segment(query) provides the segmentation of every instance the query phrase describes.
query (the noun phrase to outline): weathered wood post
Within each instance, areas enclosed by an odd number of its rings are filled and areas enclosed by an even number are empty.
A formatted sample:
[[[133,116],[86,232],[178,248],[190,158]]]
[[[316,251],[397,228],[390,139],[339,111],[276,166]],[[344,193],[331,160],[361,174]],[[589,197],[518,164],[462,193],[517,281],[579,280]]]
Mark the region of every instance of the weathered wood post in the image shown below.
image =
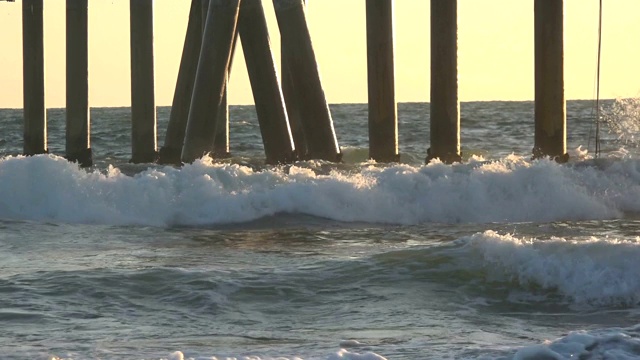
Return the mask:
[[[296,50],[290,50],[285,42],[281,42],[281,75],[282,77],[281,86],[286,105],[287,112],[290,126],[296,149],[296,153],[299,159],[303,159],[306,155],[308,146],[303,129],[300,108],[300,100],[295,90],[292,76],[289,65],[291,53]],[[303,0],[303,6],[306,2]]]
[[[43,11],[43,0],[23,0],[22,6],[23,38],[23,78],[24,138],[23,151],[25,155],[31,155],[47,153],[47,121],[45,99],[44,54]]]
[[[266,162],[270,164],[292,162],[295,158],[295,148],[289,124],[284,101],[279,82],[276,69],[271,50],[265,14],[260,0],[242,0],[238,22],[238,28],[251,85],[266,156]]]
[[[278,24],[280,30],[283,49],[288,50],[287,61],[287,68],[291,77],[292,90],[296,92],[298,96],[301,121],[307,145],[305,159],[321,159],[331,161],[340,161],[342,156],[335,133],[330,112],[321,83],[319,71],[306,20],[305,7],[302,0],[273,0]]]
[[[549,156],[563,162],[569,160],[566,151],[566,108],[564,92],[563,21],[563,14],[564,0],[535,0],[534,6],[535,38],[535,136],[533,154],[534,158]]]
[[[184,144],[181,157],[183,162],[192,162],[210,151],[210,143],[211,135],[206,133],[212,119],[210,114],[218,112],[222,101],[231,53],[232,44],[236,29],[240,0],[210,0],[205,28],[189,115]],[[216,129],[217,115],[213,123],[213,128]]]
[[[160,150],[159,155],[158,162],[164,164],[173,164],[177,165],[181,164],[181,155],[195,80],[202,39],[202,30],[206,19],[203,15],[203,11],[207,11],[204,5],[208,5],[208,0],[192,0],[190,11],[189,18],[177,80],[164,145]]]
[[[66,158],[70,161],[78,162],[82,167],[92,166],[92,153],[90,145],[90,122],[89,89],[88,48],[88,0],[66,0]]]
[[[458,93],[457,44],[457,0],[431,0],[431,74],[430,105],[430,137],[431,147],[428,151],[427,161],[437,158],[446,163],[461,162],[460,139],[460,117]]]
[[[154,162],[157,158],[156,121],[156,115],[154,89],[153,17],[153,0],[130,0],[131,62],[131,96],[132,128],[132,155],[131,162],[136,163]]]
[[[368,91],[369,131],[369,157],[378,162],[391,162],[399,160],[398,143],[397,108],[395,98],[394,65],[393,4],[393,0],[366,0],[367,47]]]

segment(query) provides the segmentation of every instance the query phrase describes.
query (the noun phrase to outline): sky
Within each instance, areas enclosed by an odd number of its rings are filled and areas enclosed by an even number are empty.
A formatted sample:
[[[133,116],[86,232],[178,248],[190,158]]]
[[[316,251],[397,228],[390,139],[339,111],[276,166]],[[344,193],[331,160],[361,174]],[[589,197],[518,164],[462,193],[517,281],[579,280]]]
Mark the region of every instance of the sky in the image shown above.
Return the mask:
[[[493,100],[532,100],[534,96],[533,0],[458,0],[459,95],[460,101]],[[367,99],[365,0],[308,0],[307,18],[328,103],[365,103]],[[90,102],[93,107],[130,106],[129,0],[91,0],[89,12],[90,60]],[[640,0],[604,0],[601,84],[601,98],[640,97],[640,47],[637,40],[640,35]],[[395,28],[396,98],[398,102],[424,102],[429,100],[429,0],[395,0]],[[595,99],[595,86],[597,51],[598,0],[565,0],[565,90],[567,99]],[[156,0],[154,4],[156,105],[161,106],[171,105],[186,30],[190,0]],[[0,108],[22,108],[22,67],[21,0],[12,3],[0,1]],[[45,0],[45,35],[46,107],[65,107],[65,0]],[[237,50],[229,89],[230,104],[253,104],[253,99],[241,49]],[[279,64],[279,35],[271,0],[263,0],[276,64]]]

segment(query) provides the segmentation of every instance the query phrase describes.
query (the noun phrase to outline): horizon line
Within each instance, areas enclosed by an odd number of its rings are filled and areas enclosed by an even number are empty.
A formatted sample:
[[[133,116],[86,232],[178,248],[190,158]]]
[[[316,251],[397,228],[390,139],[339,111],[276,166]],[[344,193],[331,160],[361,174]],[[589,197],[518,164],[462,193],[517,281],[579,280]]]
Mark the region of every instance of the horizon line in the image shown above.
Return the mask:
[[[535,103],[534,98],[529,100],[470,100],[460,101],[460,104],[469,103],[478,103],[501,102],[520,102],[524,103],[528,102]],[[109,105],[105,106],[89,106],[90,109],[107,109],[130,108],[132,105]],[[369,102],[333,102],[328,104],[329,106],[334,105],[367,105]],[[430,101],[401,101],[396,104],[430,104]],[[601,101],[614,101],[620,99],[633,99],[638,97],[627,96],[629,97],[604,98],[598,99]],[[565,102],[584,101],[596,101],[596,99],[577,98],[575,99],[566,99]],[[0,110],[23,110],[23,107],[0,107]],[[246,103],[244,104],[241,103],[237,104],[229,104],[230,107],[235,106],[256,106],[252,103]],[[47,107],[46,110],[63,110],[67,107]],[[169,108],[173,105],[156,105],[156,108]]]

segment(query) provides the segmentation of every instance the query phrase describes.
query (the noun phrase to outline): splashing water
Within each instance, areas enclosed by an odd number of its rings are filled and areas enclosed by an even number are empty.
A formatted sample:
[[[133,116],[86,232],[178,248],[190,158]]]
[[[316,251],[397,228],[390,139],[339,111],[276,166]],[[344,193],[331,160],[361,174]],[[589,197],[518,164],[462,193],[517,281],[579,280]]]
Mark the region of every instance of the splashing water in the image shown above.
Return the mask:
[[[609,128],[610,132],[616,135],[618,140],[630,145],[636,146],[640,146],[640,138],[638,135],[640,132],[640,98],[628,98],[624,99],[617,99],[608,107],[603,109],[602,118]]]

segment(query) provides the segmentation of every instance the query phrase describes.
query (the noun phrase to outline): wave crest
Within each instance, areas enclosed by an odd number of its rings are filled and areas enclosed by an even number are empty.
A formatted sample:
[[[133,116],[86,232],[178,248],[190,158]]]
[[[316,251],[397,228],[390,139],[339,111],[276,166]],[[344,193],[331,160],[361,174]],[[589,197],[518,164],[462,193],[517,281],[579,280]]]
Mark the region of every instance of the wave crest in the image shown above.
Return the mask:
[[[206,158],[178,169],[171,167],[154,167],[130,176],[111,166],[103,171],[88,172],[61,158],[50,154],[30,157],[7,157],[0,159],[0,218],[8,219],[125,225],[175,226],[214,225],[245,222],[280,213],[304,214],[339,221],[397,224],[442,223],[472,223],[606,219],[620,217],[624,212],[640,212],[640,162],[636,160],[611,161],[607,163],[581,163],[571,166],[563,166],[547,160],[531,162],[514,155],[495,162],[472,161],[452,166],[436,163],[422,166],[398,165],[383,166],[365,163],[347,168],[322,164],[304,163],[283,167],[257,169],[252,167],[234,164],[216,164]]]

